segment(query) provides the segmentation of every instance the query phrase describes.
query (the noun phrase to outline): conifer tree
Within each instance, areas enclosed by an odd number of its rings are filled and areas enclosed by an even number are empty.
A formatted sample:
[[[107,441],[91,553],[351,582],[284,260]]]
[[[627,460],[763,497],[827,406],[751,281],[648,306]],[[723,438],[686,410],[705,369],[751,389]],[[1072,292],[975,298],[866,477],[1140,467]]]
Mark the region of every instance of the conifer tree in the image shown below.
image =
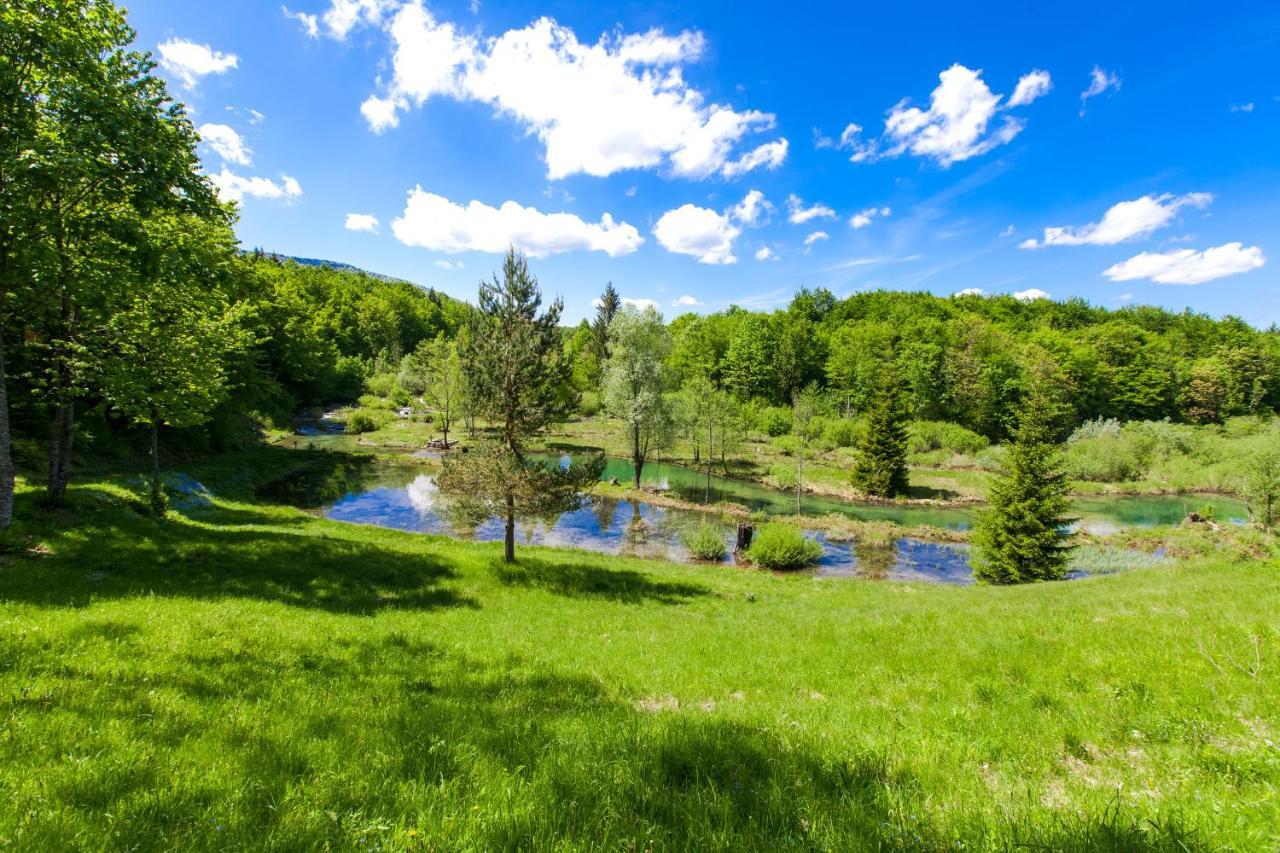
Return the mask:
[[[1042,391],[1033,391],[1024,403],[1003,470],[990,486],[987,509],[979,515],[973,539],[975,547],[973,561],[975,576],[983,583],[1010,584],[1059,579],[1064,576],[1072,548],[1066,474],[1061,470],[1058,446],[1055,440],[1057,411],[1050,397]]]
[[[866,494],[881,497],[894,497],[907,493],[908,483],[906,413],[899,384],[895,375],[886,373],[871,409],[865,434],[859,444],[857,458],[851,478],[854,487]]]
[[[552,468],[524,457],[524,443],[559,415],[561,396],[557,393],[566,373],[558,326],[563,306],[558,299],[541,314],[541,293],[536,279],[530,274],[526,258],[511,248],[505,258],[502,277],[480,285],[479,308],[470,315],[460,354],[471,400],[478,414],[495,425],[496,439],[481,443],[474,452],[446,459],[438,483],[441,491],[452,496],[465,515],[480,516],[497,513],[505,520],[505,561],[515,561],[515,521],[517,514],[542,517],[577,508],[581,502],[581,490],[597,480],[604,465],[603,457],[566,467]]]

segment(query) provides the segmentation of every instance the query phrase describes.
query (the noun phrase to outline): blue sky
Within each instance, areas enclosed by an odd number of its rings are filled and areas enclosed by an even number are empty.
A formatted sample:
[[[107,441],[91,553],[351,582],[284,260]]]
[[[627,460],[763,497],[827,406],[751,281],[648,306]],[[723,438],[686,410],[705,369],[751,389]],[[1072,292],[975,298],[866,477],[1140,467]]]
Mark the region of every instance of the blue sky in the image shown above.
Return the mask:
[[[471,299],[509,240],[529,252],[545,291],[564,296],[569,321],[591,313],[591,301],[610,279],[627,299],[652,300],[670,317],[684,310],[781,306],[799,286],[826,286],[839,295],[875,288],[1080,296],[1105,307],[1135,302],[1242,316],[1260,326],[1280,321],[1280,10],[1276,3],[1114,3],[853,4],[417,2],[413,0],[222,0],[217,4],[136,0],[130,20],[203,130],[205,167],[242,207],[238,233],[246,246],[352,263]]]

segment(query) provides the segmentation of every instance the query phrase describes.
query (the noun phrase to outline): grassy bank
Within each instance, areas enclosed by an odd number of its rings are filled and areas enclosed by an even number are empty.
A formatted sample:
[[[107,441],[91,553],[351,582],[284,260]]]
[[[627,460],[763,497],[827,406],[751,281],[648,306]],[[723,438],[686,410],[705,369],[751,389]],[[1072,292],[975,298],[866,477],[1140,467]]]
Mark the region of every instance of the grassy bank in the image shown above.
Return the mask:
[[[1280,842],[1280,758],[1274,721],[1279,718],[1280,594],[1275,563],[1202,561],[1090,580],[1015,589],[962,589],[783,577],[728,568],[680,566],[529,548],[516,568],[496,563],[497,548],[341,524],[248,500],[255,479],[296,466],[298,455],[277,451],[206,463],[191,471],[221,498],[156,521],[135,513],[126,490],[105,481],[79,486],[70,512],[42,512],[24,491],[18,528],[0,565],[0,758],[0,844],[28,849],[431,848],[973,849],[1032,843],[1060,848],[1268,848]]]

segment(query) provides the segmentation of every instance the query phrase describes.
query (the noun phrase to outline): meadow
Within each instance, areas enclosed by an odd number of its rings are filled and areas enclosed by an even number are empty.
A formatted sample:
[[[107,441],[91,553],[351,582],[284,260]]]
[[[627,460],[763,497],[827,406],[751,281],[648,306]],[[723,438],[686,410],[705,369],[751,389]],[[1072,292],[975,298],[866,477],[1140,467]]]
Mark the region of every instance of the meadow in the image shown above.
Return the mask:
[[[1004,588],[833,581],[725,567],[686,566],[523,547],[517,565],[503,565],[500,548],[337,523],[252,498],[256,484],[300,465],[310,453],[267,448],[185,467],[217,497],[179,499],[165,518],[147,517],[127,482],[109,477],[74,485],[67,510],[46,511],[26,483],[0,568],[0,844],[23,849],[1081,849],[1268,849],[1280,844],[1280,758],[1275,721],[1280,718],[1280,583],[1276,561],[1205,558],[1085,580]]]

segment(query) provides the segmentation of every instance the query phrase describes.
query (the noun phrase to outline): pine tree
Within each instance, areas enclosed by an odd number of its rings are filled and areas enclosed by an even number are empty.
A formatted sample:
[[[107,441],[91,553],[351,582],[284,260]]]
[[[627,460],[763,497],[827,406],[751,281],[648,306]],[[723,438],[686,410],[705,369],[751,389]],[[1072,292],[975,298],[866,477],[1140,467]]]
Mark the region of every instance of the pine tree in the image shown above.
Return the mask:
[[[592,349],[596,358],[598,368],[602,371],[611,354],[609,344],[609,328],[622,304],[620,297],[613,285],[609,282],[598,301],[596,317],[592,325]]]
[[[505,258],[502,278],[481,284],[478,309],[470,315],[460,354],[470,397],[479,415],[495,425],[498,440],[484,442],[472,453],[446,458],[438,483],[442,492],[451,495],[465,514],[479,517],[496,512],[505,519],[504,556],[507,562],[515,562],[515,521],[517,514],[542,517],[577,508],[581,502],[581,490],[597,480],[604,465],[603,456],[564,468],[552,468],[524,457],[524,442],[561,414],[562,397],[558,392],[566,373],[558,326],[563,306],[558,299],[540,314],[541,296],[537,280],[530,274],[526,258],[511,248]]]
[[[906,493],[909,484],[907,460],[907,418],[900,388],[896,376],[888,373],[883,380],[869,416],[866,432],[859,445],[856,463],[850,479],[854,487],[866,494],[881,497],[895,497]]]
[[[1059,579],[1063,577],[1073,547],[1068,529],[1071,519],[1066,516],[1070,505],[1067,495],[1068,481],[1060,466],[1058,446],[1055,440],[1057,408],[1044,392],[1033,392],[1024,403],[1003,471],[990,486],[988,508],[979,515],[973,538],[975,547],[973,561],[975,575],[982,583],[1009,584]]]

